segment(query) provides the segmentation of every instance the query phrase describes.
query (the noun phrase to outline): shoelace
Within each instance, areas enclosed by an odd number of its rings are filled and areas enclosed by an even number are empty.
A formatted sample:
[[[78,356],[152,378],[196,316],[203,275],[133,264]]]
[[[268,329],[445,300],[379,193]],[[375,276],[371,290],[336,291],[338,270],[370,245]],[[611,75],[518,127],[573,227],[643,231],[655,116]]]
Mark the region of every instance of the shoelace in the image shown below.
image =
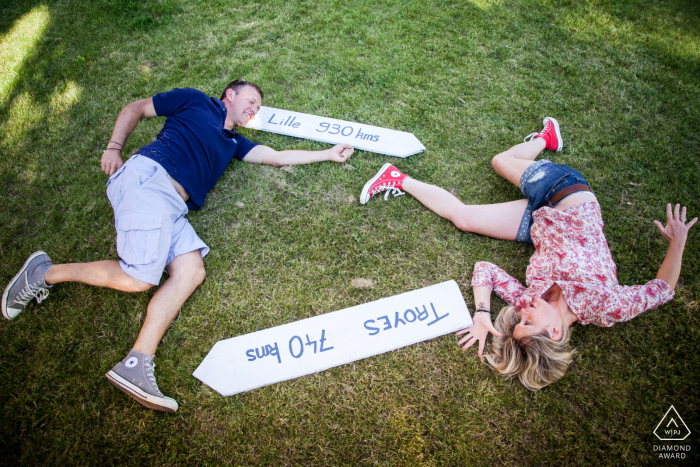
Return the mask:
[[[542,131],[538,133],[533,133],[529,135],[524,138],[524,142],[527,142],[531,140],[536,136],[538,135],[542,135],[546,133],[550,126],[550,122],[548,119]]]
[[[383,191],[386,191],[384,198],[387,202],[389,194],[393,194],[394,197],[400,196],[406,194],[398,188],[394,186],[394,182],[388,182],[385,184],[379,185],[375,187],[372,191],[371,196],[372,196]]]
[[[36,297],[37,303],[41,303],[49,294],[49,290],[43,287],[41,287],[39,282],[29,283],[28,280],[28,274],[25,270],[25,282],[28,284],[22,289],[21,289],[17,297],[14,301],[14,303],[18,303],[23,305],[27,305],[31,300],[31,299]]]
[[[154,375],[155,367],[155,363],[150,360],[146,357],[144,364],[146,368],[146,375],[152,384],[156,391],[160,392],[156,381]]]
[[[405,194],[405,192],[403,192],[399,189],[394,187],[392,188],[387,190],[385,194],[384,200],[388,202],[388,197],[391,193],[395,197],[400,196]]]

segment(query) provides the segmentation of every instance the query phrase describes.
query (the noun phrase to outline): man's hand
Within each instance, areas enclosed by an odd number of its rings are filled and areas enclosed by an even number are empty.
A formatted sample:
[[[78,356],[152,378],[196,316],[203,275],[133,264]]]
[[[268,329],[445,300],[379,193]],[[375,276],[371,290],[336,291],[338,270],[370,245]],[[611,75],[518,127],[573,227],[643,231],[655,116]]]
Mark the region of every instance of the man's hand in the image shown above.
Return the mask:
[[[479,341],[478,355],[480,359],[483,355],[483,352],[488,334],[490,332],[496,336],[501,338],[502,334],[495,329],[491,321],[490,315],[487,313],[475,313],[473,319],[474,325],[470,327],[457,332],[456,337],[466,333],[467,335],[458,342],[458,346],[462,346],[462,350],[465,351],[472,346],[475,342]]]
[[[686,242],[688,231],[699,219],[696,217],[686,224],[686,215],[687,211],[686,207],[681,208],[680,204],[676,204],[674,211],[670,202],[667,206],[667,223],[665,227],[660,222],[655,220],[654,223],[660,231],[663,237],[670,243],[675,243],[684,246]]]
[[[339,144],[328,150],[329,156],[328,160],[342,163],[346,162],[353,153],[355,149],[351,146],[346,144]]]
[[[107,175],[111,177],[115,172],[119,170],[124,163],[121,157],[121,152],[117,150],[112,149],[104,150],[101,160],[101,168]]]

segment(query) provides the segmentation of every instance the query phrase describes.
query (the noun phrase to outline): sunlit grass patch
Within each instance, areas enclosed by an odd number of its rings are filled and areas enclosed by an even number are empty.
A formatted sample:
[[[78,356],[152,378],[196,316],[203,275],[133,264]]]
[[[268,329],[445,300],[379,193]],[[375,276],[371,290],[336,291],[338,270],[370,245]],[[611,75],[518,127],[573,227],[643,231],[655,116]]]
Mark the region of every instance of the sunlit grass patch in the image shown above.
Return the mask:
[[[29,130],[40,122],[46,114],[46,109],[41,106],[27,91],[14,98],[10,105],[7,119],[0,127],[0,135],[2,135],[3,143],[9,146],[15,146],[24,143],[23,138]]]
[[[4,103],[17,80],[25,60],[35,51],[35,47],[42,37],[50,23],[50,14],[46,5],[39,5],[16,21],[10,30],[0,37],[0,104]]]

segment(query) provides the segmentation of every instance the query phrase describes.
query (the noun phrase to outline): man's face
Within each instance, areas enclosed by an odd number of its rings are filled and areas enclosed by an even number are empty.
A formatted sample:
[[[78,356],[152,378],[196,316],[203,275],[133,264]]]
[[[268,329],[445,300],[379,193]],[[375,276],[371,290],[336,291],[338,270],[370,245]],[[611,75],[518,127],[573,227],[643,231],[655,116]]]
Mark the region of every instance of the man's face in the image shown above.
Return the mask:
[[[245,86],[239,90],[238,95],[231,89],[227,90],[226,95],[228,102],[225,102],[227,113],[227,123],[231,123],[235,126],[244,127],[256,115],[260,108],[261,102],[261,98],[257,90],[251,86]]]

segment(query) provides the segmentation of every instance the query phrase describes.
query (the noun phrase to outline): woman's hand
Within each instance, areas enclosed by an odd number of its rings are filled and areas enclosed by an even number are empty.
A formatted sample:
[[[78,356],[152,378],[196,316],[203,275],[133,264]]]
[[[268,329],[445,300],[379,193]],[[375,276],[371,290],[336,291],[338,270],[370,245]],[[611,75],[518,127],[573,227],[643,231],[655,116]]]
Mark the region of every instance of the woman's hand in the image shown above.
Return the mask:
[[[473,326],[457,332],[456,335],[459,336],[463,334],[467,335],[458,342],[458,346],[462,346],[462,350],[465,351],[473,345],[477,341],[479,341],[478,357],[482,358],[486,340],[489,332],[498,337],[503,335],[495,329],[491,321],[490,314],[476,312],[473,318]]]
[[[681,208],[680,204],[676,204],[674,212],[670,203],[667,206],[667,223],[665,227],[660,222],[655,220],[654,223],[660,231],[662,235],[669,243],[684,246],[687,238],[688,230],[697,222],[698,218],[696,217],[686,224],[686,216],[687,210],[685,206]]]
[[[682,263],[682,258],[689,229],[697,222],[698,218],[696,217],[686,224],[686,207],[680,208],[680,204],[676,204],[675,208],[675,212],[672,212],[672,204],[667,204],[667,223],[665,227],[658,221],[653,221],[669,244],[667,253],[657,274],[656,278],[665,281],[671,288],[675,289],[680,275]]]

